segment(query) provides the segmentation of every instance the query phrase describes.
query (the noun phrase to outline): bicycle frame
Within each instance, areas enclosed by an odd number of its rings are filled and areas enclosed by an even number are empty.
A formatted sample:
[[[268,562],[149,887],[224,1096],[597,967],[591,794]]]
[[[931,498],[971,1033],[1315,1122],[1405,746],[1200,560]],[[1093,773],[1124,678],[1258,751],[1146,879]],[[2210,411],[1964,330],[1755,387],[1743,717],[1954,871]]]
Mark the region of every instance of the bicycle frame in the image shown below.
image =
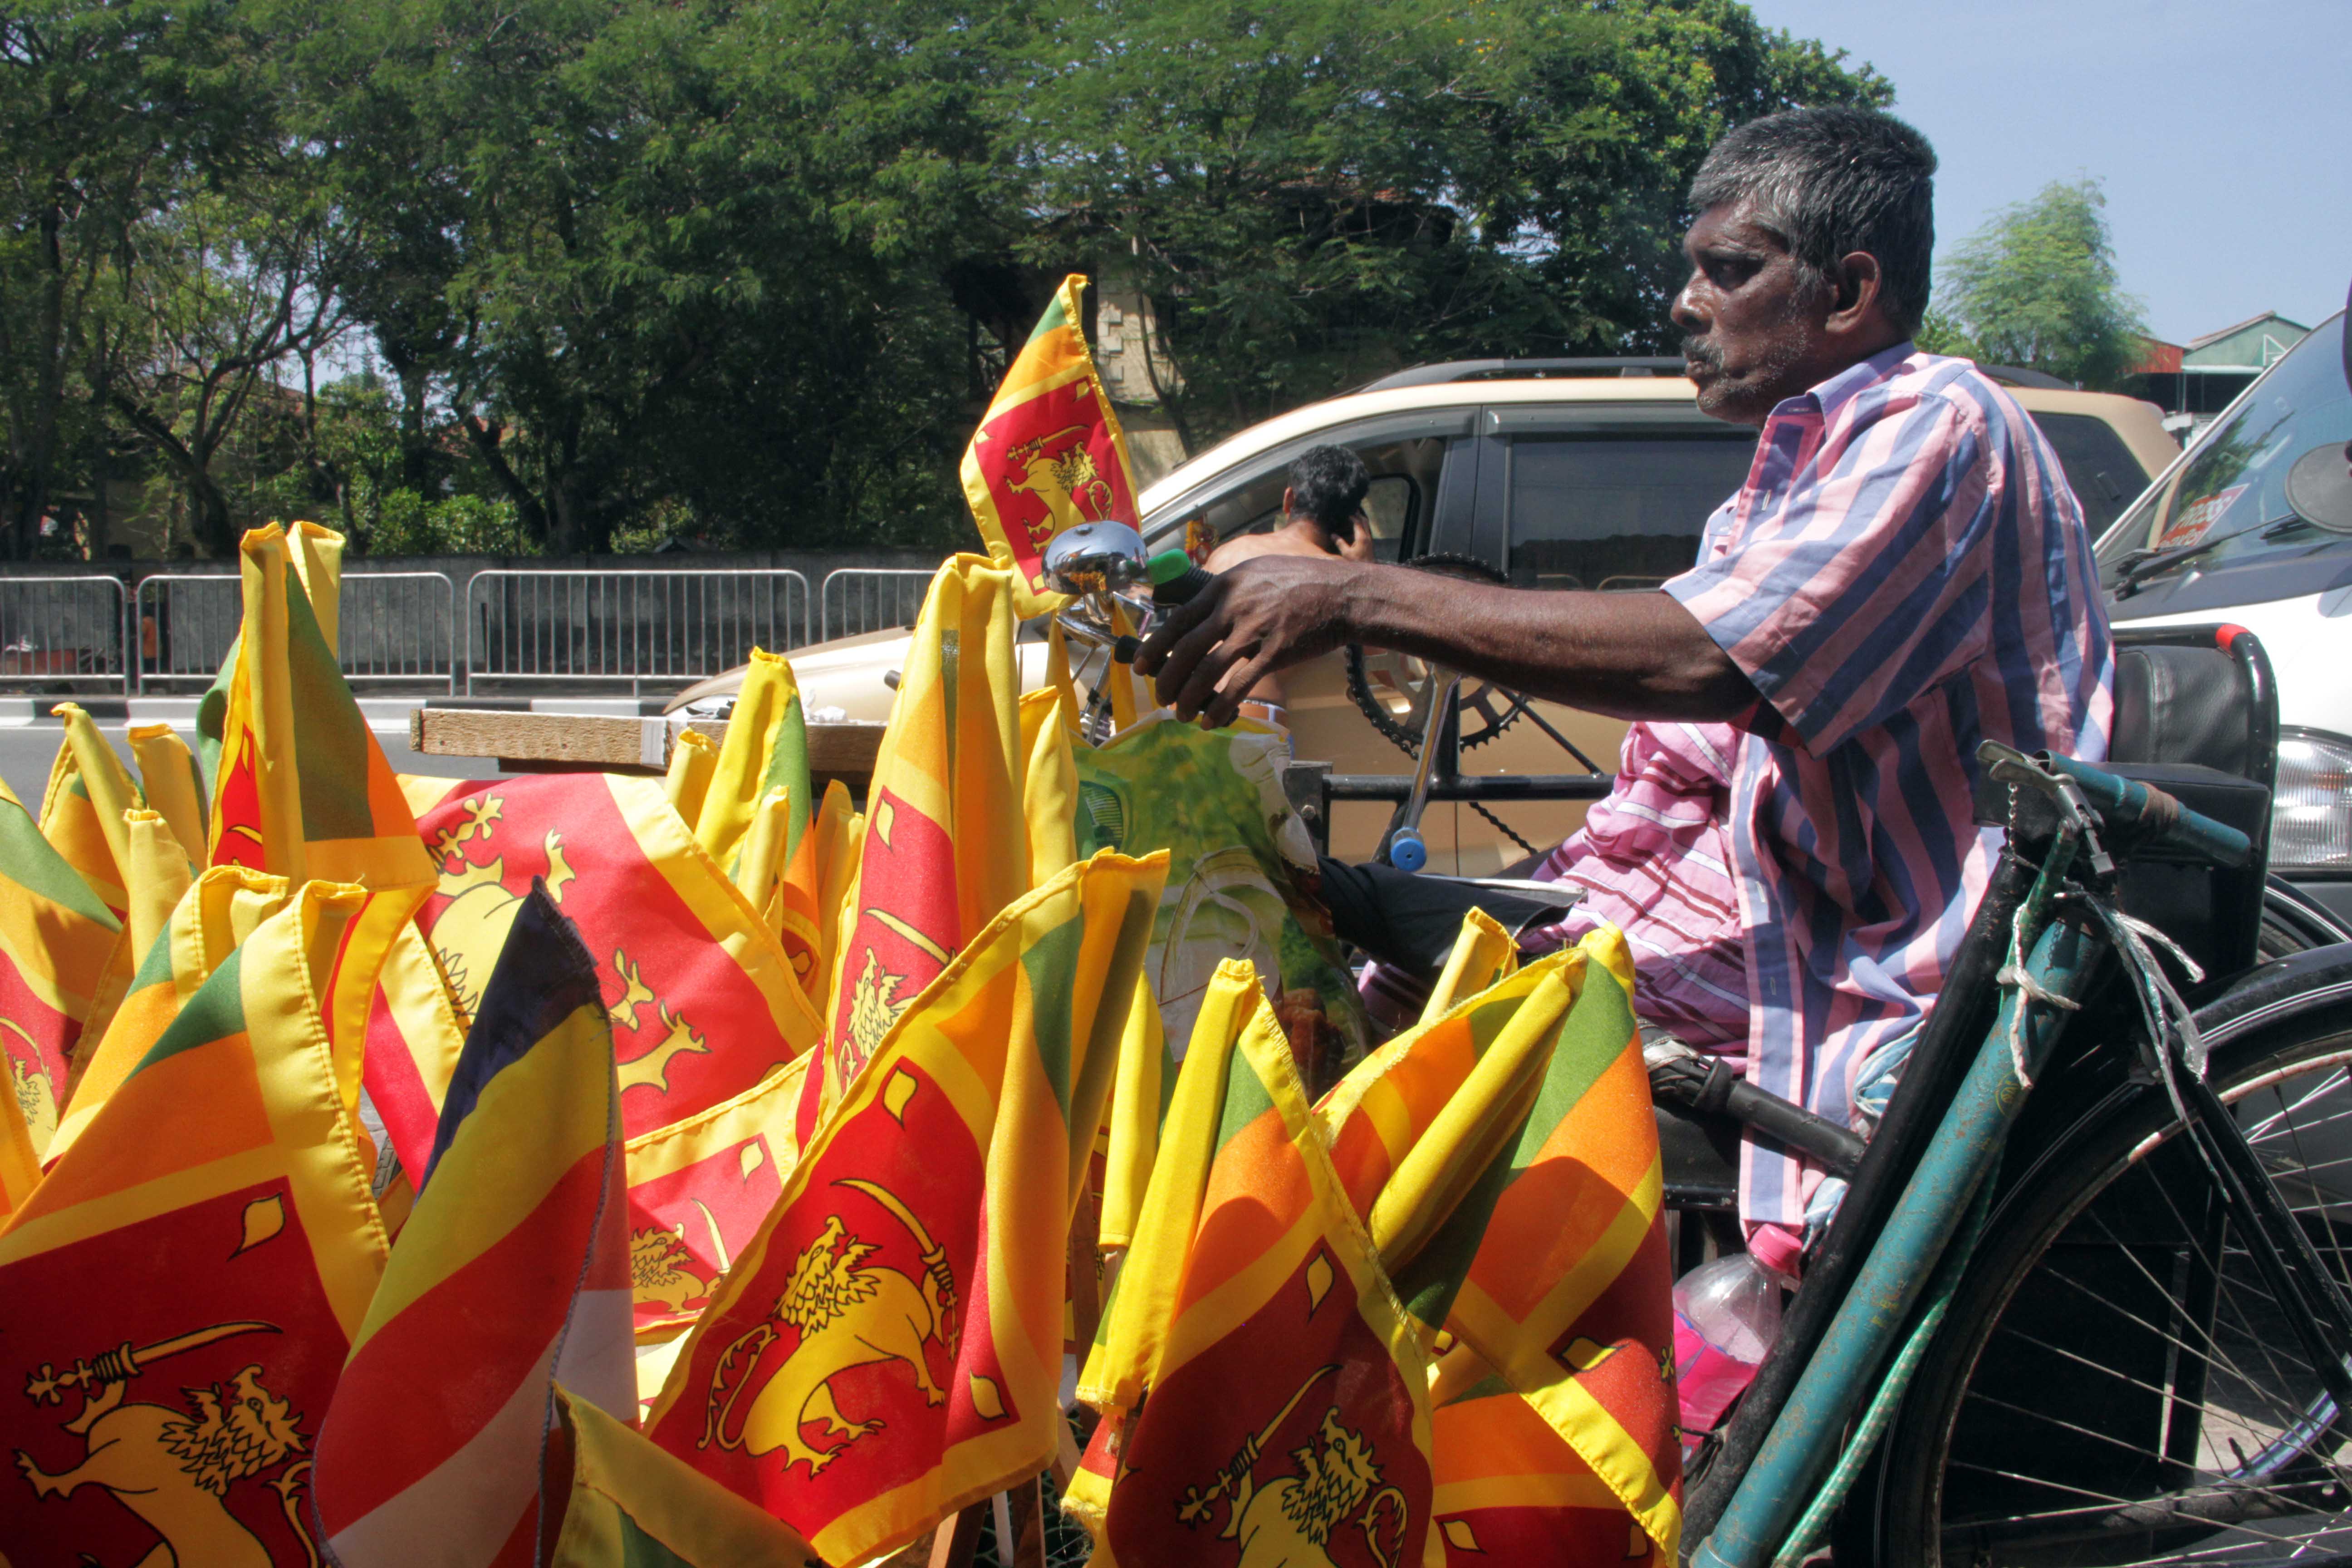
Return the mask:
[[[1689,1559],[1702,1568],[1752,1568],[1793,1561],[1811,1542],[1790,1537],[1861,1404],[1876,1390],[1874,1415],[1899,1397],[1907,1364],[1881,1378],[1898,1338],[1914,1331],[1920,1300],[1931,1278],[1956,1279],[1974,1239],[1953,1245],[2040,1076],[2116,942],[2112,929],[2063,909],[2079,867],[2089,866],[2093,882],[2112,876],[2090,804],[2123,822],[2172,807],[2168,796],[2150,805],[2140,784],[2079,763],[2059,762],[2034,768],[2033,785],[2053,795],[2061,823],[2031,887],[2003,921],[2012,931],[2010,963],[1995,973],[1980,952],[1962,957],[1973,987],[2004,986],[1997,1010],[1884,1225],[1828,1310],[1828,1326],[1790,1384],[1750,1388],[1769,1403],[1744,1415],[1765,1423],[1761,1440],[1730,1475],[1709,1475],[1703,1486],[1731,1491]],[[2200,1078],[2185,1077],[2189,1131],[2225,1199],[2247,1224],[2250,1249],[2277,1298],[2301,1306],[2297,1319],[2341,1424],[2352,1414],[2352,1373],[2328,1344],[2352,1344],[2352,1312],[2225,1109]],[[1861,1453],[1849,1455],[1844,1475],[1876,1438],[1874,1425],[1865,1422]],[[2024,777],[2012,754],[2000,763],[2013,784]],[[2200,821],[2183,830],[2201,837],[2216,826]],[[1969,1013],[1966,996],[1947,996]]]

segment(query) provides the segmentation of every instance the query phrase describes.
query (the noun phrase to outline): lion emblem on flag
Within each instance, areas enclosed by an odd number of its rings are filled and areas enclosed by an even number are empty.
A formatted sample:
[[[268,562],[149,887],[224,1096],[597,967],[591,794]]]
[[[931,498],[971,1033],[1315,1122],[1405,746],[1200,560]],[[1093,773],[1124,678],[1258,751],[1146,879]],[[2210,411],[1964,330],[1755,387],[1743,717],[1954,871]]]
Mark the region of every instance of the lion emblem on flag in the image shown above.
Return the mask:
[[[1339,1527],[1353,1522],[1362,1530],[1372,1557],[1385,1568],[1395,1568],[1407,1531],[1409,1508],[1402,1489],[1385,1485],[1370,1445],[1342,1422],[1338,1405],[1328,1408],[1314,1436],[1288,1455],[1296,1472],[1260,1483],[1255,1474],[1265,1447],[1316,1384],[1339,1369],[1328,1364],[1317,1370],[1259,1432],[1250,1437],[1206,1490],[1191,1488],[1178,1509],[1179,1521],[1193,1527],[1209,1518],[1218,1502],[1224,1502],[1228,1519],[1218,1539],[1239,1544],[1239,1568],[1335,1568],[1328,1545]]]
[[[819,1233],[801,1253],[768,1320],[735,1341],[723,1352],[709,1393],[705,1428],[697,1447],[744,1448],[755,1456],[782,1450],[785,1468],[805,1462],[813,1478],[860,1440],[883,1428],[880,1419],[851,1420],[837,1407],[831,1380],[854,1367],[891,1361],[905,1363],[928,1405],[938,1405],[947,1397],[926,1365],[925,1344],[950,1342],[957,1294],[944,1250],[898,1197],[871,1182],[845,1177],[837,1183],[874,1198],[905,1226],[919,1250],[924,1268],[919,1281],[897,1269],[866,1265],[878,1247],[850,1234],[839,1215],[828,1216]],[[751,1397],[740,1426],[734,1426],[736,1407],[761,1372],[767,1353],[788,1327],[799,1337]],[[801,1433],[812,1422],[843,1443],[827,1450],[812,1447]]]
[[[102,1488],[162,1537],[159,1548],[142,1561],[213,1568],[269,1568],[272,1554],[229,1509],[225,1499],[232,1483],[280,1469],[263,1482],[278,1496],[287,1519],[307,1547],[310,1541],[297,1498],[310,1462],[289,1463],[305,1450],[299,1415],[263,1384],[263,1366],[250,1363],[224,1383],[187,1389],[188,1410],[163,1404],[122,1403],[128,1382],[148,1363],[238,1334],[278,1331],[268,1324],[243,1322],[216,1325],[138,1350],[125,1345],[60,1373],[46,1363],[27,1383],[26,1394],[37,1403],[56,1403],[68,1386],[81,1389],[84,1406],[62,1429],[85,1440],[83,1462],[63,1472],[47,1472],[27,1451],[17,1449],[15,1461],[37,1498],[68,1497],[86,1484]]]

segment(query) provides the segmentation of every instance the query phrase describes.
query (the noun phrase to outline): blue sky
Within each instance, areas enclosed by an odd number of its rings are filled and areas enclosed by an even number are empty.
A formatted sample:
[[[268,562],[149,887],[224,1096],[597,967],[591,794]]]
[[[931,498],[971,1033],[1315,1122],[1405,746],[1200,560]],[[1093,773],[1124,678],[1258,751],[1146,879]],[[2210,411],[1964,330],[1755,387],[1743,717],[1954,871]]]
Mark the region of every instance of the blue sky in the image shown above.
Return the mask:
[[[1895,85],[1895,109],[1937,146],[1938,255],[1996,213],[2056,180],[2102,177],[2123,284],[2143,301],[2150,329],[2176,343],[2271,309],[2309,325],[2342,305],[2352,279],[2352,4],[2345,0],[1750,0],[1766,24],[1823,41],[1874,66]]]

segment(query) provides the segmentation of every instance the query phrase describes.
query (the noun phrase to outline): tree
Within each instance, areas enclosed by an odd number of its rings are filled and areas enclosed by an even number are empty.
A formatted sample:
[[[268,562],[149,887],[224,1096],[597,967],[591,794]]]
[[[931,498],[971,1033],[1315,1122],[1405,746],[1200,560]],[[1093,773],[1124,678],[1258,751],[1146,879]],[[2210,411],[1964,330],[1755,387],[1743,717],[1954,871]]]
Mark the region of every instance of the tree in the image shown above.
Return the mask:
[[[1766,29],[1733,0],[1625,0],[1566,7],[1536,0],[1403,0],[1380,6],[1308,0],[1272,8],[1234,0],[1102,0],[1047,26],[1028,68],[1008,85],[1006,116],[1046,224],[1024,242],[1031,257],[1069,253],[1084,239],[1150,295],[1167,361],[1146,365],[1187,447],[1402,363],[1454,356],[1653,350],[1672,336],[1664,309],[1677,279],[1686,185],[1705,151],[1731,123],[1801,102],[1884,102],[1885,83],[1821,48]]]
[[[7,554],[29,554],[43,514],[65,482],[91,479],[89,458],[105,450],[112,326],[132,267],[132,236],[189,190],[205,148],[232,145],[250,130],[251,101],[230,83],[221,6],[140,0],[20,0],[0,16],[0,412],[5,412],[5,459],[0,461],[0,500],[5,500]]]
[[[2030,201],[2008,208],[1963,243],[1944,264],[1934,336],[1949,351],[1971,350],[1979,360],[2035,369],[2092,390],[2112,389],[2141,356],[2145,331],[2138,301],[2122,292],[2104,213],[2105,198],[2097,180],[2052,184]]]

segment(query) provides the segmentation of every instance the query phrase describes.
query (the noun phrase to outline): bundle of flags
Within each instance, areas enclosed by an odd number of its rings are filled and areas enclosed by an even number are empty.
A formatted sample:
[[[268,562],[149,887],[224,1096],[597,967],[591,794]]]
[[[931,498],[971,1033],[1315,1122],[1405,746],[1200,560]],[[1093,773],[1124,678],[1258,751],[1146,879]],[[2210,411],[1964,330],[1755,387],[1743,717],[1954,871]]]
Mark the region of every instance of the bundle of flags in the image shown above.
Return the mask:
[[[803,702],[784,658],[756,652],[722,738],[681,737],[663,778],[581,773],[462,782],[395,775],[336,667],[339,537],[307,523],[245,537],[243,629],[186,744],[161,725],[130,733],[131,765],[74,707],[38,811],[0,793],[0,1321],[14,1394],[0,1396],[0,1536],[16,1568],[98,1561],[311,1564],[868,1563],[904,1551],[1050,1468],[1107,1564],[1673,1555],[1679,1492],[1657,1155],[1622,945],[1608,935],[1522,969],[1502,931],[1475,916],[1421,1026],[1368,1053],[1258,774],[1265,750],[1137,724],[1124,751],[1088,748],[1066,680],[1023,694],[1014,630],[1044,594],[1034,556],[1059,526],[1134,509],[1123,449],[1085,352],[1073,279],[1016,364],[966,464],[994,554],[944,563],[922,611],[866,798],[812,787]],[[1186,916],[1208,884],[1252,918],[1227,935]],[[1082,1456],[1073,1443],[1070,1388],[1100,1416]],[[1150,791],[1211,782],[1190,814]]]

